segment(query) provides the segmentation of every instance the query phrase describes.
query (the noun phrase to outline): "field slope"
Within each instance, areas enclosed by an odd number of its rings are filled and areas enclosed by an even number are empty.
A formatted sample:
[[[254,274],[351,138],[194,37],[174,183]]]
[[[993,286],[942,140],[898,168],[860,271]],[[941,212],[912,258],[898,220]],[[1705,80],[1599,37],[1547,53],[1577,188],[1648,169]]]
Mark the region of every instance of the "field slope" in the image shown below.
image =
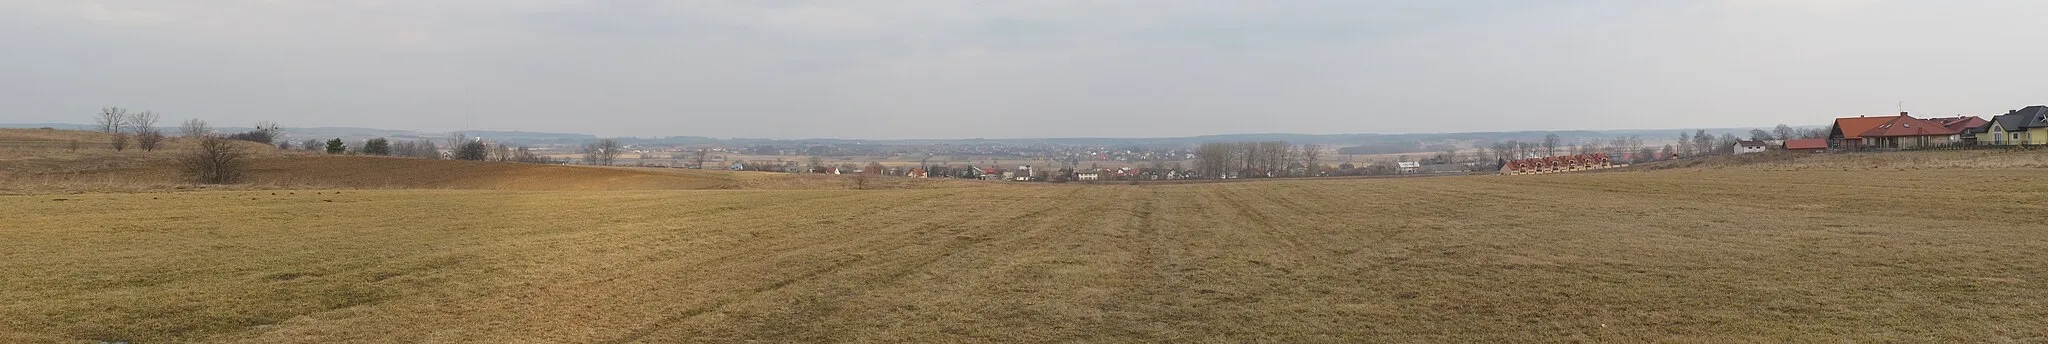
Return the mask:
[[[999,187],[869,191],[495,191],[481,190],[266,191],[0,196],[0,300],[0,342],[119,340],[150,342],[1187,342],[1836,341],[2041,342],[2048,317],[2048,224],[2025,219],[2048,200],[2048,188],[2026,187],[2040,169],[1913,171],[1772,171],[1727,169],[1505,177],[1261,182],[1186,185]]]

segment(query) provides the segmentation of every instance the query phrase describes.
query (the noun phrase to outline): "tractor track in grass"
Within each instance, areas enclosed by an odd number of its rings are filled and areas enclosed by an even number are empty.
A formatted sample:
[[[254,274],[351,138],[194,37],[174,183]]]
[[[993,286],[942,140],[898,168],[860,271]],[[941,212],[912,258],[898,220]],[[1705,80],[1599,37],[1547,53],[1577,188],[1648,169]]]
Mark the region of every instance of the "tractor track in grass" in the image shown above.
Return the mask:
[[[749,291],[743,296],[723,300],[661,319],[603,343],[626,343],[647,341],[663,333],[682,330],[684,338],[721,338],[742,337],[752,340],[780,341],[801,340],[802,333],[789,328],[772,328],[782,324],[815,322],[836,310],[835,304],[858,295],[860,290],[881,288],[977,247],[997,247],[1013,243],[1020,238],[1045,228],[1044,223],[1056,218],[1048,215],[1063,208],[1058,202],[1043,202],[1030,210],[993,223],[960,227],[966,218],[934,219],[915,225],[918,229],[907,232],[897,238],[862,247],[873,256],[859,256],[783,279]],[[800,305],[767,315],[770,319],[762,324],[741,329],[740,333],[706,333],[676,326],[694,319],[738,305],[764,300],[774,295],[787,293],[792,286],[810,284],[827,276],[855,275],[870,276],[829,286],[805,289],[812,291],[799,298]],[[881,270],[871,274],[853,272],[866,268]],[[1080,192],[1081,188],[1069,188],[1068,195]],[[935,248],[919,249],[933,242],[938,242]],[[1009,230],[1016,228],[1029,228],[1024,231]]]

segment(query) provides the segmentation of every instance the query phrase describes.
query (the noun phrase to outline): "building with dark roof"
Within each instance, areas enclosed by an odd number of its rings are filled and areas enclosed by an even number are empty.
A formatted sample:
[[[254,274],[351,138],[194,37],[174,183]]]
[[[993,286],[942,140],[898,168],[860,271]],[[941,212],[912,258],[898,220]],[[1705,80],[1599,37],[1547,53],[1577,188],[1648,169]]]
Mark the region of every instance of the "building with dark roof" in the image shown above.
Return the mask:
[[[1986,124],[1965,132],[1964,135],[1975,136],[1976,144],[1983,145],[2037,145],[2048,144],[2048,106],[2034,105],[2002,115],[1996,116]]]

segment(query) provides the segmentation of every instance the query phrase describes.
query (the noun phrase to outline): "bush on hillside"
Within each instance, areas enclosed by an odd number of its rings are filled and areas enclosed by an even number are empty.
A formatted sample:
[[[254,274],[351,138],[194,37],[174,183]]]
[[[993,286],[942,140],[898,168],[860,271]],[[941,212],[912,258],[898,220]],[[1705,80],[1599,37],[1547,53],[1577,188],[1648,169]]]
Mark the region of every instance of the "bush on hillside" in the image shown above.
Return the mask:
[[[182,171],[198,183],[215,184],[228,184],[239,180],[243,175],[246,165],[247,152],[243,151],[233,140],[215,137],[202,137],[194,149],[178,160]]]

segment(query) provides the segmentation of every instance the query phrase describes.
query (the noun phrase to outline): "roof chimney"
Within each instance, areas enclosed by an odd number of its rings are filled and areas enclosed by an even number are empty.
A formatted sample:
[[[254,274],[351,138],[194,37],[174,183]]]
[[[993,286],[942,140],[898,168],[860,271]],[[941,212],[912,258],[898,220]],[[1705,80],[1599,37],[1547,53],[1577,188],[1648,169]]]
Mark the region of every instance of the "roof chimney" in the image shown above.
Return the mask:
[[[1907,116],[1909,115],[1908,112],[1902,111],[1898,114],[1901,116]]]

